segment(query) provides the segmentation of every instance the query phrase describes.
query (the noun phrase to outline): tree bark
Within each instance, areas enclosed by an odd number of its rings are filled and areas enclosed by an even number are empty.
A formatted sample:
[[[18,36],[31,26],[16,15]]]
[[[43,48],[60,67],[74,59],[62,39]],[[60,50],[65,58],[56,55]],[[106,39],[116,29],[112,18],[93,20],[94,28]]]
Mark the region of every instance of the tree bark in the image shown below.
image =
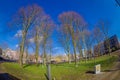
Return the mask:
[[[23,58],[24,50],[24,46],[26,34],[25,32],[22,37],[22,41],[20,47],[20,65],[23,66]]]

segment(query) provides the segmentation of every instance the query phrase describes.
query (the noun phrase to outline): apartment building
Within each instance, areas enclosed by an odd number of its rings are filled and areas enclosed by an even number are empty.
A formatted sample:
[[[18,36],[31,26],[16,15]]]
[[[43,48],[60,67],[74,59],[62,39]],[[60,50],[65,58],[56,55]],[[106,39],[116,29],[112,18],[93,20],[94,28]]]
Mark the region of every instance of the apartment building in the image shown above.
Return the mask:
[[[120,47],[118,39],[116,35],[113,35],[113,36],[106,40],[94,46],[94,54],[101,54],[99,55],[105,54],[109,52],[109,47],[111,51],[111,52],[115,51],[119,49],[120,49]]]

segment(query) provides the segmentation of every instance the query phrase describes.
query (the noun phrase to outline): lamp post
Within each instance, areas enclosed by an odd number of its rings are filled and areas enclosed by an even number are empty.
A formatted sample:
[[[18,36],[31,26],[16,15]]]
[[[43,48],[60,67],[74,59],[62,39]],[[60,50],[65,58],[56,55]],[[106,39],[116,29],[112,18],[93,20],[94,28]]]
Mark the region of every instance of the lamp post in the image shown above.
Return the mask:
[[[50,65],[51,64],[47,63],[47,76],[48,80],[51,80],[51,70]]]

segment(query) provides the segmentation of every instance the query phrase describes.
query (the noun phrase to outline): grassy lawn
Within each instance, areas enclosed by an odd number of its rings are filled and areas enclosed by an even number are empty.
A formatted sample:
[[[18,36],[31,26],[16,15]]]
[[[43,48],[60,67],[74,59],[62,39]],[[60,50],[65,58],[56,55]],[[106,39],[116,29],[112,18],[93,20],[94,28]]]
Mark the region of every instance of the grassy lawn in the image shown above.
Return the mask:
[[[102,71],[110,68],[114,63],[117,59],[117,57],[115,56],[101,56],[103,57],[96,58],[96,63],[94,63],[94,60],[90,60],[86,62],[88,63],[83,62],[85,61],[78,63],[78,67],[75,67],[74,63],[69,64],[67,63],[53,65],[52,63],[51,68],[52,79],[53,78],[55,78],[57,80],[88,80],[93,77],[93,76],[86,74],[85,75],[86,71],[93,71],[94,69],[94,65],[97,64],[101,64],[101,67]],[[46,80],[45,75],[46,71],[46,67],[42,65],[40,65],[37,67],[36,65],[32,65],[28,66],[24,65],[27,67],[22,68],[18,65],[20,64],[14,63],[4,63],[0,64],[0,70],[2,70],[2,71],[10,74],[14,76],[23,80]]]

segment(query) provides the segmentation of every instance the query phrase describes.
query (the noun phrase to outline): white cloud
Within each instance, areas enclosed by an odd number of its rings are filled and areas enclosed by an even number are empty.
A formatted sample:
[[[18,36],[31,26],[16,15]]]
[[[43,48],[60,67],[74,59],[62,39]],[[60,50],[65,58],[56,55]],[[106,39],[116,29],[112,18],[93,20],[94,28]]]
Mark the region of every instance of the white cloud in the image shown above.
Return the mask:
[[[61,47],[54,47],[55,50],[61,49]]]
[[[17,37],[21,37],[22,35],[22,30],[18,30],[16,34],[13,36]]]
[[[18,44],[15,45],[17,49],[19,46]]]
[[[30,43],[34,43],[34,37],[32,38],[30,38],[29,41]],[[43,39],[42,35],[39,39],[39,44]]]
[[[32,38],[28,40],[30,43],[34,43],[34,38]]]
[[[14,37],[22,37],[22,30],[18,30],[16,34],[15,33]],[[34,37],[33,37],[28,40],[30,43],[34,43]],[[39,40],[39,44],[43,39],[43,36],[40,36]]]

